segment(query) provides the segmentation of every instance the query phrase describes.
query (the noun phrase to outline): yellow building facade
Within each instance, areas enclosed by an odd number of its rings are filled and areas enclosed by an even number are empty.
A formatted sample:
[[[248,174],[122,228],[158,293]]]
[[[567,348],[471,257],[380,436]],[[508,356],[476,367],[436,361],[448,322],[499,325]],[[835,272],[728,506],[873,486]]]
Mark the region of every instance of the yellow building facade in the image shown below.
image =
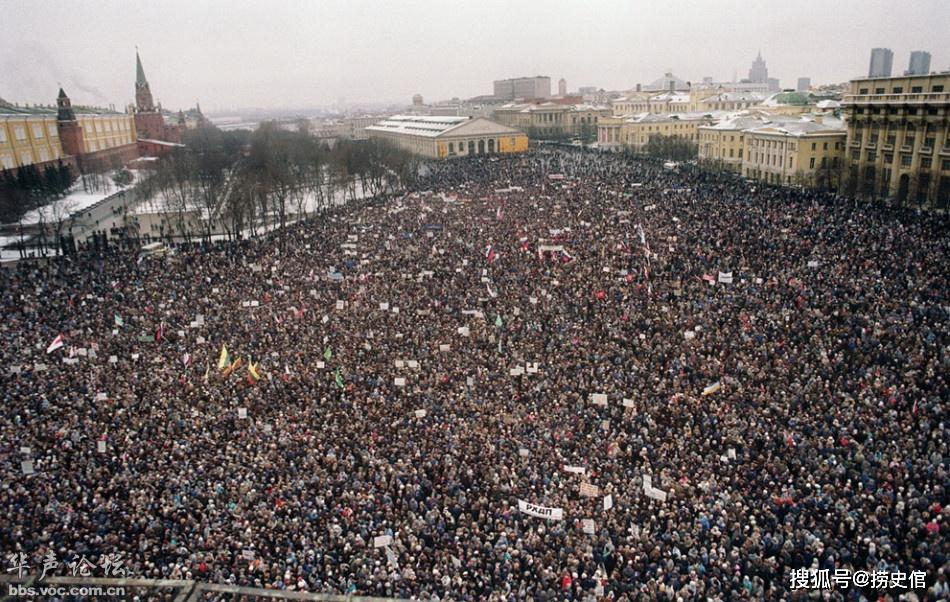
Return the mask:
[[[0,107],[0,169],[16,169],[23,166],[57,161],[70,155],[63,148],[57,117],[57,109],[53,107],[24,107],[4,105]],[[86,155],[136,143],[136,135],[133,115],[101,109],[75,107],[75,117],[82,131],[82,146],[78,154]]]
[[[845,130],[812,122],[798,121],[788,123],[772,124],[746,131],[744,135],[744,154],[742,172],[744,176],[771,184],[794,185],[822,188],[838,188],[843,160],[846,136]]]
[[[601,120],[612,115],[610,110],[607,106],[561,104],[549,102],[535,104],[527,103],[513,103],[496,108],[493,115],[495,120],[502,125],[520,130],[535,138],[553,138],[586,137],[594,138]]]
[[[863,198],[893,198],[899,202],[950,211],[950,72],[938,74],[884,78],[863,78],[850,82],[850,89],[841,102],[847,116],[846,190],[850,193]]]
[[[22,166],[59,160],[63,155],[55,115],[32,115],[3,113],[0,106],[0,169],[15,169]]]
[[[598,127],[598,145],[605,148],[625,147],[636,152],[642,152],[653,136],[659,135],[684,139],[693,143],[698,143],[699,127],[712,122],[710,118],[701,114],[673,115],[643,114],[624,117],[614,116],[603,120]]]
[[[397,147],[427,158],[440,159],[457,157],[525,152],[528,148],[528,138],[526,134],[513,128],[482,118],[473,118],[454,116],[397,115],[382,120],[364,129],[370,138],[386,140]]]

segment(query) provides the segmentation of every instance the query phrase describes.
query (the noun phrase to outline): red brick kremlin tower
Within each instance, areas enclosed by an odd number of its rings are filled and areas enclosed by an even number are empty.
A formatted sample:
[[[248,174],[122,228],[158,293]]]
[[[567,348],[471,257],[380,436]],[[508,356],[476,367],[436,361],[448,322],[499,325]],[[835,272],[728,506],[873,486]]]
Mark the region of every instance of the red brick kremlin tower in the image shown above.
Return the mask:
[[[156,106],[137,50],[136,51],[136,71],[134,116],[137,138],[141,141],[161,141],[173,143],[180,143],[182,138],[182,127],[178,125],[166,125],[161,108]]]

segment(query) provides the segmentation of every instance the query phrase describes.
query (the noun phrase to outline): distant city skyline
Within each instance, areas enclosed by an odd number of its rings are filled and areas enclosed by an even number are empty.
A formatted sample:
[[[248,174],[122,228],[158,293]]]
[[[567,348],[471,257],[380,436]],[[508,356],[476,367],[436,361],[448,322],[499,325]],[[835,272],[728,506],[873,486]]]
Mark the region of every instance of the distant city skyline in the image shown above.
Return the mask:
[[[263,3],[249,0],[166,1],[161,4],[119,0],[76,0],[67,11],[51,0],[6,0],[0,48],[0,97],[15,103],[52,103],[61,84],[77,104],[115,105],[120,110],[134,99],[135,49],[137,45],[156,100],[173,111],[200,103],[207,113],[239,108],[329,107],[343,97],[352,104],[409,103],[416,92],[431,101],[491,94],[494,80],[537,75],[567,79],[570,92],[584,86],[624,91],[652,81],[669,69],[682,80],[698,82],[708,75],[718,82],[747,74],[760,49],[771,77],[779,77],[783,88],[794,88],[798,77],[808,73],[814,85],[843,82],[866,74],[871,47],[891,48],[896,64],[906,65],[912,50],[925,50],[932,54],[931,70],[950,69],[950,55],[943,24],[950,22],[950,4],[944,0],[914,0],[896,22],[890,2],[843,0],[819,15],[785,3],[767,2],[751,5],[735,0],[714,3],[674,0],[661,6],[618,1],[581,4],[556,0],[511,4],[499,1],[438,3],[411,0],[392,5],[365,1],[340,1]]]

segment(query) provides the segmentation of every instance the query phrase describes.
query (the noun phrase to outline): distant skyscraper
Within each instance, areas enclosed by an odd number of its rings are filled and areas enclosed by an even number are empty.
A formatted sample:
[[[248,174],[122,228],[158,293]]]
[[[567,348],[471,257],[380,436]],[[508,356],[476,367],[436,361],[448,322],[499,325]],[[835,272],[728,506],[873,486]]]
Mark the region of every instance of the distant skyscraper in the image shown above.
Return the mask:
[[[749,71],[749,80],[753,83],[767,83],[768,79],[768,70],[765,62],[761,55],[761,51],[760,50]]]
[[[924,51],[912,51],[910,57],[909,66],[907,71],[905,71],[905,75],[928,75],[930,71],[931,53]]]
[[[797,81],[797,85],[796,90],[799,92],[805,92],[809,91],[811,84],[810,77],[800,77]]]
[[[872,48],[868,77],[890,77],[892,72],[893,52],[887,48]]]
[[[766,82],[768,87],[768,91],[773,93],[781,91],[780,80],[777,78],[767,78]]]
[[[561,78],[558,83],[558,92],[559,96],[563,97],[567,96],[567,83],[565,79]]]

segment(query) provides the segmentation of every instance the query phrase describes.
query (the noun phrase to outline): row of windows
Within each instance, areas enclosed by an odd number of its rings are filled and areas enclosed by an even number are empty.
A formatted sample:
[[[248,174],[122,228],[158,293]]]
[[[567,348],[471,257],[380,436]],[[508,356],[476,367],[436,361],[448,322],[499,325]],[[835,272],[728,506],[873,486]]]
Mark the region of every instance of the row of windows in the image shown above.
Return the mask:
[[[46,148],[40,148],[37,152],[35,156],[31,150],[27,149],[20,151],[19,157],[20,159],[20,165],[29,165],[36,162],[43,163],[52,160],[58,159],[60,156],[58,151],[54,149],[51,154]],[[0,166],[3,169],[12,169],[16,167],[14,157],[9,154],[0,155]]]
[[[110,131],[125,131],[130,129],[128,120],[124,119],[116,120],[110,119],[104,122],[100,120],[87,120],[85,123],[85,129],[87,133]],[[105,127],[103,127],[103,123],[105,123]]]
[[[903,86],[893,86],[889,92],[886,87],[875,87],[873,93],[877,95],[890,94],[901,94],[905,92]],[[932,93],[940,93],[944,91],[944,86],[941,84],[933,84],[930,91]],[[909,93],[914,94],[924,93],[924,86],[911,86],[909,92]],[[869,88],[859,88],[859,94],[864,95],[869,94]]]
[[[44,131],[43,124],[32,124],[31,130],[33,139],[38,140],[43,139],[48,131],[49,137],[54,138],[58,137],[58,129],[54,123],[49,123]],[[15,139],[20,142],[28,140],[26,127],[22,125],[17,125],[13,127]],[[0,143],[8,141],[6,128],[0,127]]]

